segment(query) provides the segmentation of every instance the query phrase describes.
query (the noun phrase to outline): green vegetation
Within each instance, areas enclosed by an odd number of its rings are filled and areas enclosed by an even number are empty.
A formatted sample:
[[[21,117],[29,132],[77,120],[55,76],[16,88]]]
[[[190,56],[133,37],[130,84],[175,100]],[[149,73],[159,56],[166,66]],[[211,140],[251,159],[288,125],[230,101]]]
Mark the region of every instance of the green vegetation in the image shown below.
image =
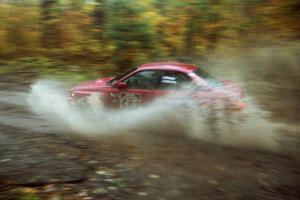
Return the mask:
[[[29,76],[32,78],[43,78],[59,80],[63,80],[76,81],[76,82],[90,79],[94,79],[104,75],[108,75],[115,74],[115,72],[112,68],[105,65],[97,65],[93,64],[83,65],[74,64],[74,63],[50,59],[43,57],[24,57],[26,58],[21,58],[10,60],[0,60],[0,75],[3,75],[11,73],[22,72],[17,74],[20,80],[24,74],[24,76]]]
[[[297,0],[165,0],[96,0],[92,1],[78,0],[25,0],[23,1],[0,1],[0,55],[3,59],[41,56],[71,62],[79,62],[97,64],[111,68],[122,70],[141,63],[156,60],[176,59],[181,57],[196,58],[233,48],[245,50],[245,47],[279,44],[286,41],[294,41],[300,38],[299,12],[300,4]]]

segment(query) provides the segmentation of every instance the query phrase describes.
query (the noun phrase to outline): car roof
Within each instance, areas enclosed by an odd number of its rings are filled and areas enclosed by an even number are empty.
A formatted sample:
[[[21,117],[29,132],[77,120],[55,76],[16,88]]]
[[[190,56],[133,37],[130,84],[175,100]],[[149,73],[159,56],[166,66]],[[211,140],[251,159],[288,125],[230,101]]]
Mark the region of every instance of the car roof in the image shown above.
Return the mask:
[[[190,72],[196,70],[198,67],[192,64],[183,63],[177,62],[156,62],[152,63],[148,63],[144,64],[137,68],[140,70],[144,69],[159,70],[173,70],[177,71]]]

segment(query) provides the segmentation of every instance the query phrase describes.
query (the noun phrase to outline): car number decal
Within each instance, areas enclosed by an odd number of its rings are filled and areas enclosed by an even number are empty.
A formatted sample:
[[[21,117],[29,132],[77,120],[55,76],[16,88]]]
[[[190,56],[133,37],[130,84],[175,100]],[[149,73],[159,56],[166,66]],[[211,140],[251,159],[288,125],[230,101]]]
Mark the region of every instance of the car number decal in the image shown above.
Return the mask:
[[[124,107],[135,106],[139,105],[141,102],[141,95],[137,94],[127,93],[120,93],[119,96],[119,103],[120,107]]]

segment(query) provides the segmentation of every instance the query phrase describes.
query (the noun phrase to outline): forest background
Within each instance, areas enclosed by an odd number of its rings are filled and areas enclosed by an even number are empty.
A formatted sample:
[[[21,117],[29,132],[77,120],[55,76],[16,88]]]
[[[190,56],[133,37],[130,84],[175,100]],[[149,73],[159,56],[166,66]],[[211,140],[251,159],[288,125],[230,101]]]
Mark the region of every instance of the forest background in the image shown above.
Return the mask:
[[[37,57],[65,61],[87,65],[100,65],[105,68],[115,69],[123,71],[145,62],[167,60],[191,61],[205,58],[210,55],[216,55],[224,52],[241,53],[246,52],[253,47],[278,46],[288,43],[298,43],[300,36],[300,2],[295,0],[162,0],[46,0],[0,0],[0,58],[6,60]]]

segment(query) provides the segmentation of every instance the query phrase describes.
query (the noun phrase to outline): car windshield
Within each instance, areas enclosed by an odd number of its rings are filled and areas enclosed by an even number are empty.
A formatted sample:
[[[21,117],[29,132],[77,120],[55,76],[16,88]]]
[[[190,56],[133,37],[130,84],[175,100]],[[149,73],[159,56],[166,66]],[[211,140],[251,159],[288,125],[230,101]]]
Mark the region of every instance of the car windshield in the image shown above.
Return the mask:
[[[111,86],[118,82],[118,80],[119,80],[124,77],[131,73],[132,72],[136,70],[136,68],[134,68],[126,72],[119,75],[111,80],[107,82],[107,85]]]
[[[214,77],[210,75],[210,74],[203,70],[199,68],[197,69],[193,72],[202,78],[206,79],[206,80],[218,82],[218,80]]]
[[[220,82],[214,77],[210,75],[210,74],[203,70],[199,68],[195,70],[194,73],[198,75],[200,77],[204,79],[210,83],[211,84],[216,85],[216,86],[220,84]]]

